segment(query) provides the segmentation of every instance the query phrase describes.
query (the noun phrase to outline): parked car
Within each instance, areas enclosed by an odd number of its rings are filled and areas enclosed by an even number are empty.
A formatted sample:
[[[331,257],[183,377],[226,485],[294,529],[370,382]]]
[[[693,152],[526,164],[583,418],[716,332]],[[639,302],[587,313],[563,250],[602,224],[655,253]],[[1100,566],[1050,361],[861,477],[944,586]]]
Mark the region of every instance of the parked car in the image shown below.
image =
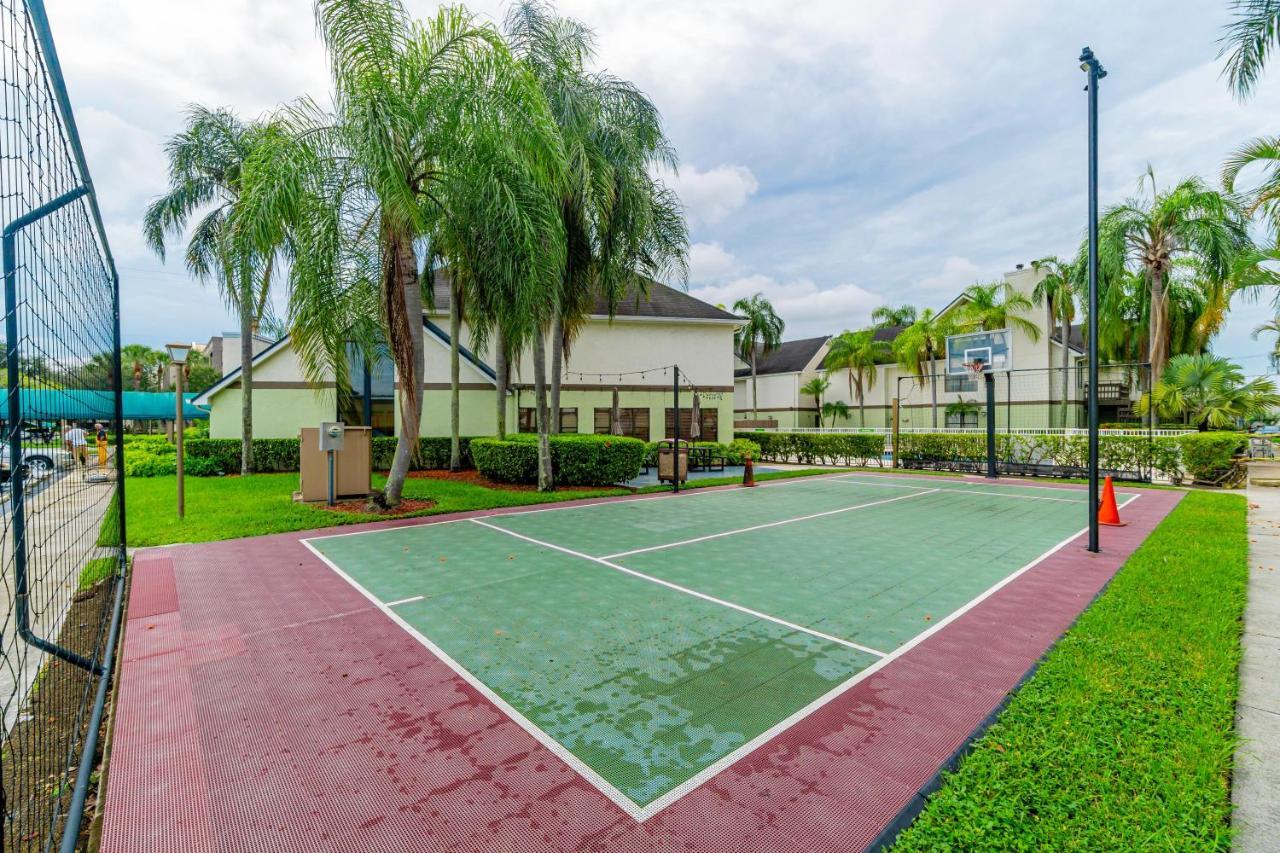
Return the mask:
[[[72,467],[74,460],[72,454],[65,449],[49,447],[24,448],[20,462],[32,474],[38,476],[46,475],[58,470]],[[0,467],[7,471],[11,471],[13,467],[10,463],[10,447],[3,443],[0,447]]]

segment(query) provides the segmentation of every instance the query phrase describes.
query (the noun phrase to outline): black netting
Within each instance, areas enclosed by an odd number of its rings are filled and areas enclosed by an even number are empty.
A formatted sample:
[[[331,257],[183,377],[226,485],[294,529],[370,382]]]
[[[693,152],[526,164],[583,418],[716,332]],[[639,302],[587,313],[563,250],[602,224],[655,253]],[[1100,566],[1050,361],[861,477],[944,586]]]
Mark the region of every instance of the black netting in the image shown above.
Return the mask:
[[[77,836],[89,773],[82,772],[82,759],[93,743],[118,620],[124,565],[121,480],[118,473],[120,431],[118,285],[49,37],[42,4],[35,0],[0,0],[0,83],[0,227],[4,227],[4,285],[3,446],[0,450],[0,584],[5,602],[0,624],[0,709],[3,713],[3,765],[0,774],[5,850],[46,850]]]

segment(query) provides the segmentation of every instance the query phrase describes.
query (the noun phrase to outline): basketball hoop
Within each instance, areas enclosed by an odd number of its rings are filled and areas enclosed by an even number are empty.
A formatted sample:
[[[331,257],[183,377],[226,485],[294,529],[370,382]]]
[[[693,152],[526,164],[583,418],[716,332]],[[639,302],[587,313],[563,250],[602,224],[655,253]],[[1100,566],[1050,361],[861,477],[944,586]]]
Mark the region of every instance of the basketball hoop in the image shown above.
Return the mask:
[[[976,359],[964,363],[964,367],[969,371],[973,379],[976,381],[985,373],[986,363],[980,359]]]

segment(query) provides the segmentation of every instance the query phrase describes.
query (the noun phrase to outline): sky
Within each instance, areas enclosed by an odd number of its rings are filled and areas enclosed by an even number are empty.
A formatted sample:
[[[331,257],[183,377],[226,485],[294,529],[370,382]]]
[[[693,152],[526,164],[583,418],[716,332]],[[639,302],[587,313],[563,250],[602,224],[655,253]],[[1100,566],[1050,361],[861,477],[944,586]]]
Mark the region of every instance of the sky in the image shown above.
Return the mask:
[[[1086,96],[1077,56],[1089,44],[1110,73],[1100,88],[1100,200],[1103,207],[1137,194],[1137,180],[1150,164],[1161,186],[1194,173],[1216,183],[1223,158],[1250,137],[1273,133],[1280,108],[1280,68],[1246,104],[1232,98],[1220,76],[1218,35],[1229,16],[1226,0],[1050,0],[791,2],[772,0],[562,0],[557,8],[596,30],[598,66],[633,81],[655,100],[680,158],[679,172],[666,176],[685,204],[691,232],[689,291],[716,304],[763,292],[785,320],[788,340],[860,327],[877,305],[909,303],[938,309],[969,283],[995,280],[1017,264],[1052,255],[1073,256],[1083,233],[1086,209]],[[48,11],[122,280],[123,335],[126,342],[200,341],[237,325],[214,289],[186,276],[178,242],[163,263],[143,245],[140,223],[146,204],[165,189],[164,140],[180,129],[186,104],[226,106],[253,117],[303,93],[324,98],[331,86],[308,0],[48,0]],[[1237,360],[1249,374],[1265,373],[1270,340],[1253,341],[1249,332],[1273,313],[1270,305],[1238,302],[1213,350]],[[478,0],[467,5],[482,19],[500,22],[507,4]],[[409,0],[414,15],[431,15],[438,4]]]

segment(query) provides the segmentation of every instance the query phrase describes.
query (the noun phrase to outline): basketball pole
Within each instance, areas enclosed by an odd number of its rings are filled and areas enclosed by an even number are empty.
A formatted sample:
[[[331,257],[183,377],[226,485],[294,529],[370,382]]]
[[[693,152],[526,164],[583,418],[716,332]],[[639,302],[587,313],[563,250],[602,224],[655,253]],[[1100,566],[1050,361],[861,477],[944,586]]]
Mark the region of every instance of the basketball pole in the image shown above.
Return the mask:
[[[983,372],[986,402],[986,446],[987,468],[986,477],[993,480],[998,478],[998,472],[996,456],[996,444],[995,381],[994,374],[990,372]]]
[[[1107,73],[1087,45],[1079,56],[1080,68],[1088,74],[1088,283],[1087,307],[1088,327],[1087,362],[1088,379],[1087,394],[1088,420],[1088,550],[1095,553],[1100,551],[1098,514],[1099,482],[1099,455],[1097,382],[1098,378],[1098,167],[1098,100],[1097,95],[1098,83]]]

